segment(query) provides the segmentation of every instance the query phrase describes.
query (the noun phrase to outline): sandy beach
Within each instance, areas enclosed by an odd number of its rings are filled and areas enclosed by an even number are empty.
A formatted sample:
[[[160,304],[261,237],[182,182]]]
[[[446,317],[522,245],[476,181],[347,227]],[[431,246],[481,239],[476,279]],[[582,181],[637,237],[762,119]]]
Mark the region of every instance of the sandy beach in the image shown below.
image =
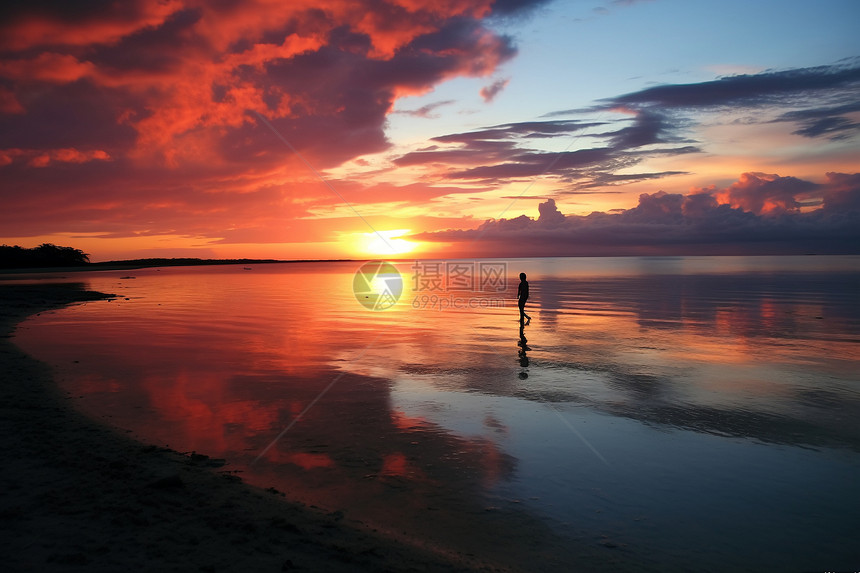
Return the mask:
[[[203,571],[495,571],[508,569],[464,555],[443,554],[381,535],[361,523],[351,523],[341,515],[289,502],[289,492],[264,491],[246,485],[217,460],[200,453],[182,453],[136,442],[77,413],[53,383],[50,368],[22,353],[13,343],[14,326],[28,316],[65,305],[106,298],[73,285],[4,286],[0,286],[0,436],[4,468],[0,477],[0,544],[4,571],[116,571],[120,570]]]

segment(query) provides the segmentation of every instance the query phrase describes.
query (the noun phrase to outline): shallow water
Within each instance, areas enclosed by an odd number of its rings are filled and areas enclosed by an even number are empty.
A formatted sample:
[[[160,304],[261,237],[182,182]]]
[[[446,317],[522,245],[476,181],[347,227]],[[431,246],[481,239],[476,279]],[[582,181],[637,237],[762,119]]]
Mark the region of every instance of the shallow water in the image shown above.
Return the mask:
[[[514,564],[525,553],[532,569],[565,570],[571,565],[600,570],[844,570],[860,567],[855,541],[860,527],[860,257],[671,257],[478,261],[473,284],[465,285],[470,262],[398,264],[405,288],[397,304],[383,311],[368,310],[353,293],[356,262],[148,269],[74,275],[89,288],[118,294],[117,300],[75,306],[30,319],[17,331],[16,344],[56,367],[59,382],[83,410],[147,441],[223,458],[248,481],[420,543]],[[526,308],[533,318],[520,335],[515,298],[518,272],[528,272],[532,295]],[[481,282],[481,261],[491,271],[504,265],[505,285],[491,272]]]

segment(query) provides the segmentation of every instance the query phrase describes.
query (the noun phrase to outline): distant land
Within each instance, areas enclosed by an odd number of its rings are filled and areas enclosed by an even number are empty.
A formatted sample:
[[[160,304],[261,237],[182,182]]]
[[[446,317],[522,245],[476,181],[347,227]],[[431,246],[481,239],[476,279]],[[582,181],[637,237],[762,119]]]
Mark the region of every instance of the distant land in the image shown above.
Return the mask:
[[[87,263],[86,268],[102,267],[131,267],[135,268],[169,266],[223,265],[238,264],[261,264],[284,263],[319,262],[348,261],[353,259],[295,259],[289,260],[240,258],[242,259],[212,259],[190,258],[146,258],[144,259],[135,259]]]
[[[94,270],[119,270],[154,267],[175,266],[231,265],[314,262],[348,261],[353,259],[309,259],[289,260],[244,258],[236,259],[168,258],[149,258],[94,262],[89,262],[89,255],[78,249],[46,243],[32,249],[5,245],[0,246],[0,272],[7,274],[16,273],[50,272],[59,271],[68,272]]]
[[[238,265],[290,263],[336,262],[349,261],[353,259],[304,259],[288,260],[266,259],[211,259],[189,258],[148,258],[144,259],[135,259],[97,262],[93,263],[89,262],[77,265],[69,266],[9,267],[0,263],[0,274],[18,274],[52,272],[77,272],[103,270],[129,270],[154,267],[187,266],[222,265]]]

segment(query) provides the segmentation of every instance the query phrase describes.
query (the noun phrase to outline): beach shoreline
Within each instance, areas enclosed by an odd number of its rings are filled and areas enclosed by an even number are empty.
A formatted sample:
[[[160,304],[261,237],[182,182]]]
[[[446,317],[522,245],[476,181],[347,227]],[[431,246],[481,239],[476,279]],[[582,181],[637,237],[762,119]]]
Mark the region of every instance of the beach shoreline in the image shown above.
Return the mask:
[[[63,571],[83,566],[88,571],[144,570],[179,571],[508,571],[501,564],[483,562],[473,556],[446,553],[383,535],[358,522],[288,501],[288,494],[250,487],[226,467],[202,453],[193,455],[139,443],[76,412],[54,383],[50,368],[25,354],[14,345],[13,331],[26,317],[63,306],[112,297],[72,284],[0,286],[0,430],[4,467],[0,481],[0,550],[4,555],[4,571]]]

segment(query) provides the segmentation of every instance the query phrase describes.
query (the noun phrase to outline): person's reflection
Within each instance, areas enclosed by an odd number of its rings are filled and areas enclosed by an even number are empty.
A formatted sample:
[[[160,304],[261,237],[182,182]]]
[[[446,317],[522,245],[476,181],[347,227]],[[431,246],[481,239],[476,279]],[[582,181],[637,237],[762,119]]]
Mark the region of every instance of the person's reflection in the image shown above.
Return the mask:
[[[528,374],[527,369],[529,365],[529,360],[527,352],[532,349],[528,346],[528,342],[524,333],[524,325],[522,321],[520,324],[518,345],[519,347],[518,354],[520,366],[524,369],[519,372],[519,379],[524,379],[528,378]]]

